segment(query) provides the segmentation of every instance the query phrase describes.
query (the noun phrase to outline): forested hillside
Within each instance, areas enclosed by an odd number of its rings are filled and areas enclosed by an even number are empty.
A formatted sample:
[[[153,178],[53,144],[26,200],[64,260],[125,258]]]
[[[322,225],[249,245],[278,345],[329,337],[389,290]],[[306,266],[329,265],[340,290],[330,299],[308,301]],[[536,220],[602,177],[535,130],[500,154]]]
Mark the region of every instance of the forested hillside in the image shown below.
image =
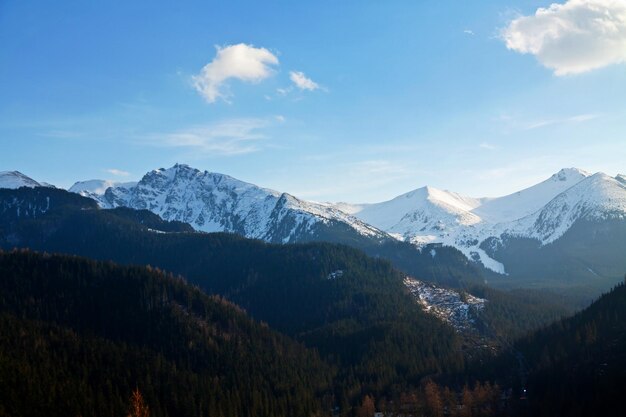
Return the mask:
[[[120,267],[108,262],[97,262],[73,257],[44,255],[23,251],[8,253],[0,252],[0,416],[61,416],[76,415],[125,416],[131,391],[139,387],[150,408],[150,416],[275,416],[310,415],[321,412],[324,395],[329,394],[333,372],[316,354],[247,317],[240,309],[218,297],[210,297],[176,277],[146,267]]]
[[[622,283],[595,302],[588,308],[572,317],[558,322],[519,341],[515,348],[522,353],[529,368],[529,375],[527,385],[532,416],[587,416],[591,415],[614,416],[624,415],[625,408],[623,402],[626,391],[626,285]]]

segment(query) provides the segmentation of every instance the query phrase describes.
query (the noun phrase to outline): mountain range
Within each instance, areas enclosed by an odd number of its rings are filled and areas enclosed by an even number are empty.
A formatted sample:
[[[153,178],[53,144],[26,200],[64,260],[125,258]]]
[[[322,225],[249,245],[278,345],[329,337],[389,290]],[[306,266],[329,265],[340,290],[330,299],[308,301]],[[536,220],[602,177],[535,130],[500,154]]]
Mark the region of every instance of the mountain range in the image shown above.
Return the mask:
[[[482,280],[524,283],[522,271],[541,272],[537,282],[564,286],[578,280],[581,269],[592,275],[591,281],[607,289],[623,272],[626,225],[623,207],[624,178],[564,169],[539,185],[500,199],[471,198],[426,187],[377,205],[314,203],[183,165],[150,172],[137,183],[118,184],[96,180],[76,184],[70,192],[31,179],[17,171],[0,174],[0,298],[0,414],[17,415],[86,415],[121,415],[129,391],[141,388],[156,415],[242,415],[243,404],[254,404],[249,415],[362,415],[368,398],[378,408],[413,414],[442,415],[442,408],[468,410],[474,415],[541,415],[540,410],[551,410],[551,415],[591,415],[600,408],[603,415],[620,415],[619,393],[624,380],[623,284],[574,317],[553,322],[566,314],[554,293],[524,289],[504,291],[484,285]],[[464,243],[507,268],[499,273],[484,267],[483,260],[449,238],[455,230],[458,236],[480,237]],[[368,257],[362,251],[332,242],[365,247],[393,261]],[[436,231],[441,234],[420,241],[420,236]],[[395,224],[393,215],[405,212]]]
[[[509,195],[496,198],[476,198],[430,187],[419,188],[384,202],[373,204],[327,203],[305,201],[287,193],[272,190],[241,181],[227,175],[198,170],[183,164],[177,164],[170,168],[150,171],[137,182],[121,183],[99,180],[77,182],[68,190],[93,199],[103,208],[125,207],[150,210],[164,219],[183,222],[202,232],[226,231],[275,243],[288,243],[312,241],[329,241],[357,246],[375,257],[398,251],[380,248],[404,242],[419,250],[436,246],[455,248],[481,269],[494,285],[534,285],[549,279],[576,284],[598,281],[603,288],[612,283],[626,270],[626,259],[612,256],[626,248],[626,176],[611,177],[602,173],[591,174],[576,168],[563,169],[541,183]],[[0,173],[0,188],[43,185],[15,171]],[[521,253],[534,259],[534,263],[519,262]],[[580,234],[587,235],[581,243]]]

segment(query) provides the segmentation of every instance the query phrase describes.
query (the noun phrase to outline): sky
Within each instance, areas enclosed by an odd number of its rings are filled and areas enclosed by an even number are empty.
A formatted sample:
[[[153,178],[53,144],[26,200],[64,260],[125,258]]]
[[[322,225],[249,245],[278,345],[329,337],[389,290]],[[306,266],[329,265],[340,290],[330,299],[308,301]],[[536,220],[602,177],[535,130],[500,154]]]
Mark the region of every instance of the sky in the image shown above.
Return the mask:
[[[626,0],[514,1],[263,1],[109,1],[105,2],[1,0],[0,5],[0,170],[18,170],[37,180],[69,188],[75,181],[98,178],[125,182],[139,179],[152,169],[184,163],[308,199],[322,201],[379,202],[427,184],[477,197],[505,195],[539,182],[564,167],[577,167],[591,172],[626,173]]]

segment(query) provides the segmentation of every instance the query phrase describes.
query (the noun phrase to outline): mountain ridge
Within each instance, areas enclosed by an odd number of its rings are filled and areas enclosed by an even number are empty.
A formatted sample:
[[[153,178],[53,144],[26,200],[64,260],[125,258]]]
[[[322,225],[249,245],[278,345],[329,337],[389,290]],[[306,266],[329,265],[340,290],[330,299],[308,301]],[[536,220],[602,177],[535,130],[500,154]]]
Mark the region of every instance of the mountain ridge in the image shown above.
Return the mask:
[[[149,210],[166,220],[175,220],[191,224],[197,230],[207,232],[224,231],[276,243],[290,243],[317,240],[327,240],[341,243],[366,242],[371,247],[395,240],[407,242],[420,248],[430,244],[438,244],[455,248],[470,260],[503,276],[511,273],[504,262],[494,257],[490,245],[504,244],[506,237],[538,240],[540,247],[556,242],[579,220],[590,219],[601,222],[607,219],[626,219],[626,181],[624,175],[613,177],[600,173],[593,174],[577,168],[564,168],[538,184],[505,196],[494,198],[475,198],[428,186],[416,189],[387,201],[373,204],[319,203],[302,200],[290,194],[260,187],[223,174],[201,171],[184,164],[177,164],[172,167],[152,170],[136,183],[110,183],[101,180],[75,183],[70,190],[93,199],[103,208],[125,207]]]

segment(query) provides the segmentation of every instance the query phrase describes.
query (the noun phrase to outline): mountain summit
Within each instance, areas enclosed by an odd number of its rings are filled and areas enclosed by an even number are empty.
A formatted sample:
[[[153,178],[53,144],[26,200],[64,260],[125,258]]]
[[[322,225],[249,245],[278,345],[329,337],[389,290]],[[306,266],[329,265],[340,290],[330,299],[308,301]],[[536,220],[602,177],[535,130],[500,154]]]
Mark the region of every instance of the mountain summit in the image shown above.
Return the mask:
[[[0,188],[16,189],[22,187],[30,187],[30,188],[42,186],[51,186],[46,183],[40,183],[25,175],[18,171],[0,171]]]

